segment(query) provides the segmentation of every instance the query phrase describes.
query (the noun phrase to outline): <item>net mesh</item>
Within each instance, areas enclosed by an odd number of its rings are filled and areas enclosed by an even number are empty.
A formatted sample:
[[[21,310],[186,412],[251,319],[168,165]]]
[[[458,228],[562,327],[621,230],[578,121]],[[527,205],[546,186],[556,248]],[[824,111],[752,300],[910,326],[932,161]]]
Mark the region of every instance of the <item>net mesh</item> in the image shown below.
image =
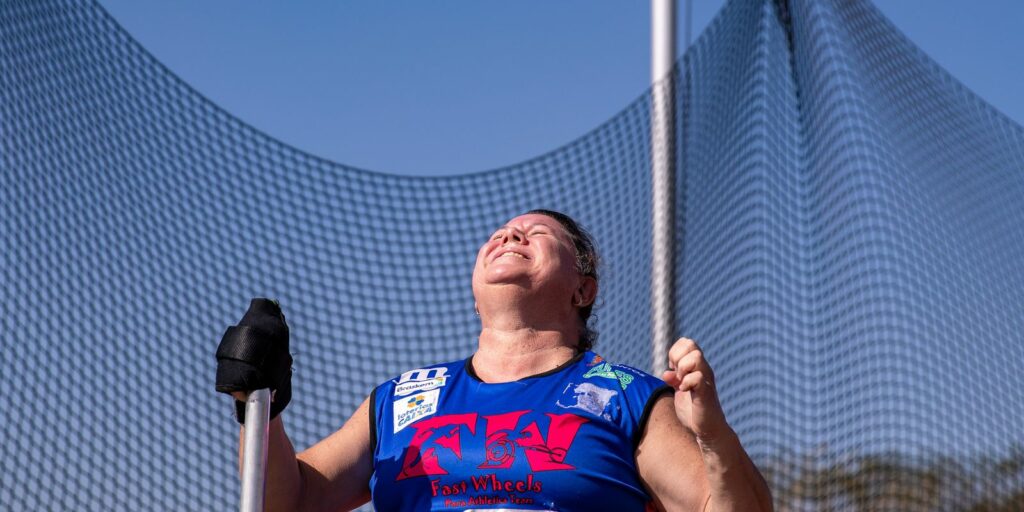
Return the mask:
[[[295,359],[294,400],[285,414],[293,443],[304,448],[337,429],[375,384],[403,370],[471,354],[478,329],[469,282],[476,248],[495,226],[536,206],[563,210],[591,228],[606,263],[597,317],[598,351],[614,361],[650,366],[650,93],[640,97],[608,122],[566,146],[514,166],[468,175],[424,179],[380,174],[325,161],[276,141],[219,109],[162,67],[94,2],[0,1],[0,288],[4,304],[0,322],[0,404],[0,510],[222,510],[234,508],[238,497],[237,432],[227,398],[212,392],[213,353],[223,329],[236,321],[253,295],[280,298],[290,321]],[[700,341],[716,371],[727,416],[771,484],[778,510],[1022,510],[1024,501],[1024,391],[1019,375],[1024,359],[1024,132],[933,63],[866,1],[731,0],[678,65],[677,293],[679,332]]]

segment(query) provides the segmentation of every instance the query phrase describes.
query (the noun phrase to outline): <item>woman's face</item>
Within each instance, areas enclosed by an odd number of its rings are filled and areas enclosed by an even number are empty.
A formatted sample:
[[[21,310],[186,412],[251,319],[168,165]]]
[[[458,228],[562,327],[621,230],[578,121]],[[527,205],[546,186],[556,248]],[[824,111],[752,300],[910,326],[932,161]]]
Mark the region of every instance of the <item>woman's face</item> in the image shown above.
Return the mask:
[[[554,294],[553,299],[566,293],[567,300],[571,300],[572,294],[578,285],[581,277],[577,271],[575,250],[568,234],[557,220],[542,214],[526,214],[512,219],[495,231],[479,250],[473,275],[474,294],[478,299],[490,289],[504,285],[515,285],[546,294]]]

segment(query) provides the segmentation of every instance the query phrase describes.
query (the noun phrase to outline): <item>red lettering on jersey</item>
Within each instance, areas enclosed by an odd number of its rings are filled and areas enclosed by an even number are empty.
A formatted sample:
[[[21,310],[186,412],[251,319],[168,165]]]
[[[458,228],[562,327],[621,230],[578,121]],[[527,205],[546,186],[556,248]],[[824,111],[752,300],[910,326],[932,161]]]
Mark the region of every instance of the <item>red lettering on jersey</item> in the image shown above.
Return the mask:
[[[481,469],[506,469],[511,467],[515,457],[516,446],[514,442],[508,439],[508,433],[514,430],[521,416],[529,411],[524,410],[506,413],[498,415],[484,416],[486,427],[485,433],[486,437],[485,446],[486,461],[477,467]]]
[[[529,412],[524,410],[482,417],[485,423],[485,446],[486,460],[477,467],[483,469],[506,469],[511,467],[515,459],[516,445],[526,450],[527,461],[532,471],[570,470],[576,468],[564,462],[570,447],[582,424],[589,422],[586,418],[573,414],[546,414],[550,420],[546,438],[541,435],[536,422],[532,422],[519,431],[517,439],[510,439],[509,434],[514,432],[522,416]],[[449,474],[439,463],[435,445],[451,450],[457,458],[462,459],[460,429],[464,425],[474,436],[477,420],[477,413],[467,413],[425,418],[410,425],[414,430],[413,437],[403,459],[403,467],[396,480],[429,475],[444,475]]]
[[[519,433],[523,436],[515,441],[526,450],[527,461],[533,471],[542,471],[576,469],[574,466],[564,463],[568,451],[581,425],[587,422],[586,418],[569,413],[563,414],[555,414],[547,413],[550,420],[547,439],[542,438],[536,423],[529,424]]]
[[[471,434],[475,434],[475,429],[477,418],[477,413],[467,413],[432,417],[423,419],[410,425],[415,431],[409,447],[403,460],[403,467],[396,480],[420,476],[449,474],[439,464],[436,450],[433,446],[425,447],[423,446],[436,432],[444,427],[451,427],[445,434],[433,441],[440,446],[452,450],[457,457],[461,459],[461,453],[460,426],[466,426]]]

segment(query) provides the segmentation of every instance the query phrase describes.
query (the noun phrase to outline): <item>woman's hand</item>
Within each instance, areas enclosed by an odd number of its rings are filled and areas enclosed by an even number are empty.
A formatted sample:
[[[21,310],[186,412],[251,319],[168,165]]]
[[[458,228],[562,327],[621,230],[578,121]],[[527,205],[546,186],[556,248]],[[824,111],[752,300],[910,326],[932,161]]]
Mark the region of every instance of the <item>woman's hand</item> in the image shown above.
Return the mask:
[[[713,371],[705,359],[699,346],[692,339],[681,338],[670,348],[668,356],[670,369],[663,372],[662,378],[667,384],[676,389],[674,400],[675,413],[682,424],[692,430],[701,444],[709,443],[731,433],[731,429],[727,423],[718,398]]]
[[[245,422],[245,403],[248,393],[257,389],[268,388],[273,392],[270,413],[271,419],[275,418],[287,405],[291,397],[291,370],[292,358],[289,352],[289,330],[281,308],[276,301],[263,298],[254,298],[245,314],[238,324],[227,329],[216,352],[217,366],[215,389],[219,392],[230,394],[235,398],[236,418],[240,424]]]

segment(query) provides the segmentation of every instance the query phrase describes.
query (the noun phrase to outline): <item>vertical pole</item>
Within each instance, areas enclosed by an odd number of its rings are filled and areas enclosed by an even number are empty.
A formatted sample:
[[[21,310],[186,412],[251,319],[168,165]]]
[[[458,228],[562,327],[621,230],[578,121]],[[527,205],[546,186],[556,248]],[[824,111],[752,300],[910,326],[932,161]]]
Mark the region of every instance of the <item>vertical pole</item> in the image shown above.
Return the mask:
[[[264,508],[264,496],[267,460],[269,432],[269,424],[271,393],[269,389],[262,389],[251,392],[248,396],[246,401],[245,422],[242,469],[242,489],[240,503],[240,512],[262,512]]]
[[[686,5],[684,43],[683,50],[684,54],[688,51],[691,44],[692,34],[692,16],[693,0],[685,0]]]
[[[674,323],[674,282],[675,162],[675,88],[673,67],[676,59],[676,0],[652,0],[652,59],[651,138],[652,186],[652,270],[651,274],[652,336],[652,370],[656,376],[667,367],[667,349],[675,334]]]

